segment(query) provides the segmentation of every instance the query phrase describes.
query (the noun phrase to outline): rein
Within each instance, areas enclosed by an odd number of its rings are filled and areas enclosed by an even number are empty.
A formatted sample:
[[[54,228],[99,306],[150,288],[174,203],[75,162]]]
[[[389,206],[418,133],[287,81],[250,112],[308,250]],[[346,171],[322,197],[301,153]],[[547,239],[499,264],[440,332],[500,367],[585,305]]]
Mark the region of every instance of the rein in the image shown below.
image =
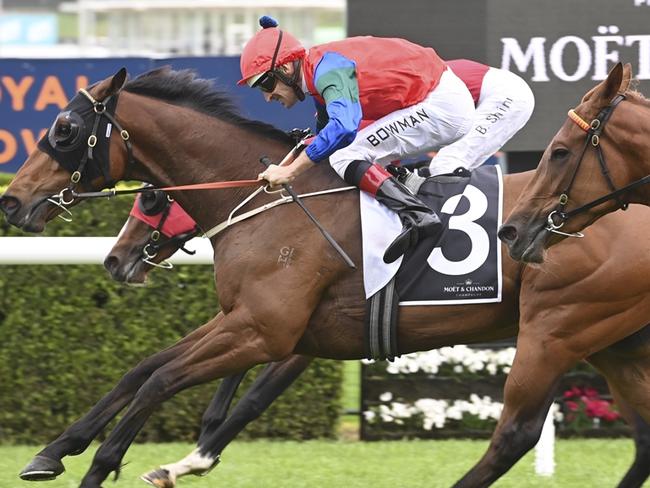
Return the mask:
[[[119,190],[113,189],[108,191],[90,192],[77,192],[75,188],[84,177],[84,172],[89,162],[94,162],[94,151],[98,141],[98,132],[102,117],[106,118],[118,131],[126,147],[129,163],[135,163],[133,148],[128,131],[122,127],[111,112],[115,110],[116,103],[109,103],[118,95],[99,102],[86,89],[79,89],[80,100],[86,100],[91,103],[94,114],[91,131],[86,141],[86,149],[81,160],[76,168],[70,167],[69,164],[65,164],[53,155],[57,161],[72,172],[70,179],[70,185],[62,190],[57,194],[43,200],[62,208],[68,215],[72,215],[67,207],[77,199],[108,198],[118,195],[140,193],[159,190],[169,191],[174,190],[195,190],[229,188],[256,186],[263,184],[262,180],[246,180],[205,183],[167,187],[146,187],[129,190]],[[110,184],[111,180],[108,169],[97,163],[106,182]],[[56,147],[44,147],[48,153],[55,151]],[[67,217],[60,216],[63,220],[70,221]]]
[[[70,216],[72,215],[67,207],[76,200],[115,197],[113,196],[159,191],[205,190],[214,189],[249,187],[255,186],[260,187],[251,197],[263,189],[268,191],[268,183],[259,179],[202,183],[186,185],[162,187],[147,186],[135,189],[121,190],[112,189],[107,191],[77,192],[74,187],[85,177],[83,173],[87,162],[93,160],[93,151],[98,141],[97,135],[102,117],[106,117],[110,123],[118,129],[127,149],[129,163],[135,162],[129,134],[116,120],[113,114],[116,108],[118,94],[113,95],[102,101],[95,100],[86,90],[82,89],[69,105],[85,99],[92,104],[92,109],[95,114],[91,132],[87,140],[87,149],[76,167],[70,165],[70,161],[59,154],[64,150],[58,145],[65,143],[71,136],[64,134],[64,138],[57,140],[56,122],[48,134],[48,144],[43,144],[42,150],[46,152],[62,166],[72,172],[70,185],[57,194],[43,199],[36,206],[46,202],[56,205]],[[296,203],[319,230],[323,236],[338,253],[348,266],[354,269],[355,264],[329,233],[310,212],[290,185],[284,184],[283,188],[291,197],[291,201]],[[308,132],[296,128],[289,134],[300,140],[280,164],[284,164],[292,154],[297,155],[308,143]],[[67,131],[70,133],[75,132],[73,142],[69,145],[74,149],[79,149],[79,140],[77,134],[81,128],[85,128],[86,120],[74,110],[70,110],[65,117],[81,119],[81,123],[77,124],[76,131]],[[107,156],[107,168],[98,163],[107,186],[111,186],[110,171],[110,157]],[[145,246],[145,257],[149,260],[156,256],[157,250],[151,254]],[[271,160],[265,156],[259,160],[267,167],[271,164]],[[232,213],[226,225],[232,225]],[[70,222],[70,218],[59,215],[63,220]],[[108,129],[106,137],[111,137]],[[235,210],[241,208],[240,204]],[[154,233],[160,233],[156,229]]]
[[[136,194],[157,191],[170,191],[175,190],[179,191],[190,190],[204,190],[249,187],[266,185],[265,180],[241,180],[201,183],[166,187],[147,186],[134,189],[122,190],[111,189],[106,191],[86,192],[79,193],[72,191],[71,196],[75,199],[85,199],[108,198],[121,195]]]
[[[588,123],[572,109],[568,112],[569,119],[587,133],[586,140],[567,189],[560,195],[557,209],[548,214],[546,230],[558,234],[570,237],[583,237],[583,233],[566,233],[558,230],[571,218],[610,200],[617,200],[619,209],[626,210],[630,204],[623,201],[622,196],[630,191],[650,182],[650,174],[621,188],[616,188],[612,180],[600,143],[601,136],[605,126],[618,104],[627,98],[622,94],[618,94],[608,106],[604,108],[592,122]],[[596,149],[602,176],[604,176],[611,191],[607,194],[570,211],[565,211],[569,198],[569,193],[574,183],[586,151],[590,145]]]

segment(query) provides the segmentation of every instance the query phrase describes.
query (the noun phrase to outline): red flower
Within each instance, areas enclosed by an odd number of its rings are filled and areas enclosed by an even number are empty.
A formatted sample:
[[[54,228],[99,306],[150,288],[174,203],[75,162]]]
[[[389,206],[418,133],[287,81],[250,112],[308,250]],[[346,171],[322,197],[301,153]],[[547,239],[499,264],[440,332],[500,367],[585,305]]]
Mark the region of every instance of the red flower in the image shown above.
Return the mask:
[[[616,410],[611,401],[602,399],[596,389],[588,387],[582,389],[578,387],[574,386],[567,390],[563,394],[564,402],[566,411],[565,422],[570,424],[575,422],[575,425],[580,425],[586,422],[591,425],[592,421],[587,419],[598,419],[605,422],[612,423],[620,419],[620,413]]]
[[[565,391],[563,395],[564,398],[570,398],[577,397],[581,396],[583,392],[582,391],[581,389],[575,386],[574,386],[570,389]]]
[[[613,422],[619,419],[621,415],[616,411],[614,410],[610,410],[604,414],[603,419],[608,422]]]
[[[569,410],[569,411],[573,412],[577,411],[579,407],[577,402],[572,401],[566,401],[565,404]]]

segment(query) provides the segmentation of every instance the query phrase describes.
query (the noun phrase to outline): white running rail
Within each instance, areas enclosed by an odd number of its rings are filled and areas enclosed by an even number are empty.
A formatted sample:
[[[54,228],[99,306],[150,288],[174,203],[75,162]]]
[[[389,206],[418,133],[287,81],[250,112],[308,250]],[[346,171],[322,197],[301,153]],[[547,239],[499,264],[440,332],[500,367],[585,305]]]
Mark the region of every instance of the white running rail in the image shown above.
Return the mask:
[[[22,265],[81,264],[102,264],[105,258],[117,239],[116,237],[0,237],[0,265]],[[192,256],[182,252],[178,252],[168,260],[175,264],[213,264],[213,250],[209,239],[195,238],[186,243],[185,247],[190,250],[195,250],[196,254]]]

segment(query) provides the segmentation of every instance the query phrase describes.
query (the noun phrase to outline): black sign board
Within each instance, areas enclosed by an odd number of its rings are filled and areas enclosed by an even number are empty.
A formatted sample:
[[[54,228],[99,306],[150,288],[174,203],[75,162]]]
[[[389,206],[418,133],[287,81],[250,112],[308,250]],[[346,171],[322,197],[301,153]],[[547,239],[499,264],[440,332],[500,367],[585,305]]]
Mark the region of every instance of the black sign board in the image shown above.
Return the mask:
[[[444,59],[464,57],[517,73],[529,83],[536,96],[536,107],[530,122],[503,148],[509,151],[542,151],[562,123],[568,110],[578,104],[583,94],[605,77],[609,69],[618,61],[631,63],[634,75],[639,79],[638,90],[650,97],[650,0],[463,0],[432,2],[405,0],[398,2],[383,0],[348,0],[348,35],[370,35],[402,37],[435,48]]]

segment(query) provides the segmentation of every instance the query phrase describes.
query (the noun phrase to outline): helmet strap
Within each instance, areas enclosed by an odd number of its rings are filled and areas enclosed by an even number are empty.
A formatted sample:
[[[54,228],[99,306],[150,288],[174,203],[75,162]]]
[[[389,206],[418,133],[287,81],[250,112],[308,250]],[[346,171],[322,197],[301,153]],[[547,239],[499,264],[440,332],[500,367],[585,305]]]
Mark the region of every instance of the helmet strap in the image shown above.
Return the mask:
[[[282,30],[278,29],[279,31],[278,39],[276,44],[269,71],[270,71],[281,81],[293,89],[294,93],[300,101],[305,101],[305,94],[298,82],[300,75],[300,62],[298,61],[293,63],[294,69],[294,75],[290,78],[283,73],[280,69],[276,69],[276,62],[278,53],[281,45],[283,34]]]
[[[284,72],[279,69],[274,70],[274,74],[280,81],[284,83],[291,88],[292,88],[295,94],[300,101],[305,101],[305,94],[302,88],[299,83],[301,70],[301,64],[299,60],[293,62],[294,72],[291,77],[287,76]]]

